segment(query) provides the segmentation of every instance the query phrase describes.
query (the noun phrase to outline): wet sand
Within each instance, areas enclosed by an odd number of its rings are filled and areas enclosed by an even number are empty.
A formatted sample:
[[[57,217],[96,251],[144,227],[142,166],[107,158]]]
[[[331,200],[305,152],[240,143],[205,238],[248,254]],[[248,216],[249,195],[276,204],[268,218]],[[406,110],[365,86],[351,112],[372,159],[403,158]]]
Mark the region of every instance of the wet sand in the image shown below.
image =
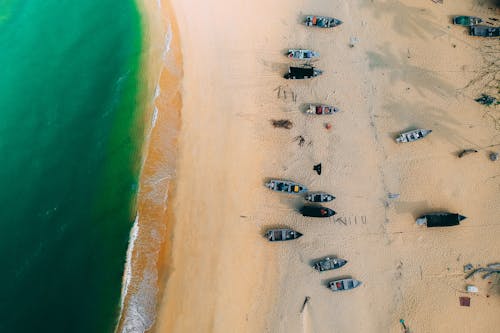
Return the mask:
[[[482,280],[479,275],[470,282],[477,285],[481,293],[471,296],[471,307],[459,307],[458,296],[465,296],[464,263],[483,264],[500,261],[499,227],[500,181],[498,164],[488,161],[488,152],[499,148],[498,108],[485,108],[472,100],[487,89],[492,54],[498,54],[498,41],[469,37],[465,28],[451,25],[451,15],[459,14],[495,17],[485,2],[467,1],[436,4],[431,1],[276,1],[272,3],[236,1],[230,6],[220,0],[202,4],[193,0],[172,0],[172,7],[178,24],[184,74],[181,87],[182,107],[174,191],[171,185],[167,211],[170,219],[160,218],[170,229],[159,261],[161,298],[154,332],[402,332],[399,319],[404,319],[413,332],[494,332],[499,323],[500,295],[498,280]],[[322,220],[303,218],[297,211],[303,199],[271,192],[262,185],[268,177],[296,180],[314,190],[328,191],[338,198],[327,205],[339,213],[333,218]],[[322,55],[316,63],[325,75],[309,81],[287,81],[281,78],[290,62],[283,54],[288,47],[312,48]],[[429,229],[415,225],[415,217],[441,209],[469,216],[458,228]],[[286,225],[305,234],[298,241],[271,244],[261,237],[268,227]],[[345,22],[333,30],[308,29],[300,24],[301,16],[310,13],[334,16]],[[350,262],[338,271],[318,273],[309,266],[312,259],[334,254]],[[334,294],[325,287],[331,278],[351,276],[364,282],[354,291]],[[332,104],[343,110],[339,114],[324,117],[306,116],[300,110],[308,102]],[[402,130],[419,127],[433,129],[433,133],[416,143],[396,144],[393,138]],[[272,128],[271,119],[290,119],[294,125],[290,130]],[[471,147],[480,152],[457,159],[458,151]],[[318,176],[311,167],[321,161],[324,171]],[[300,313],[305,296],[312,297],[304,312]],[[348,46],[351,36],[358,40],[354,47]],[[399,193],[398,199],[388,199],[388,193]],[[295,141],[298,136],[305,137],[304,146]],[[325,121],[333,125],[327,131]]]

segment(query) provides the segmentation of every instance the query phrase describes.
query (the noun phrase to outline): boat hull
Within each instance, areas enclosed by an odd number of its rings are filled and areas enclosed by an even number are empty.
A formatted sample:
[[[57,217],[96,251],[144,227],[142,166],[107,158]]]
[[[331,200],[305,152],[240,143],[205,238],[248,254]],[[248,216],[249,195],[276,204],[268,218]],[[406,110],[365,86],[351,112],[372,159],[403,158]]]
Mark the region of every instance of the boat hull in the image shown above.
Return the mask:
[[[319,203],[324,202],[329,202],[336,198],[332,195],[326,193],[318,192],[312,192],[314,193],[309,193],[305,196],[305,200],[309,201],[310,202],[315,202]]]
[[[304,186],[300,184],[291,181],[281,180],[270,180],[269,182],[265,184],[265,186],[274,191],[287,193],[298,194],[304,193],[307,192],[307,188]]]
[[[264,236],[268,239],[268,240],[272,242],[287,241],[293,240],[298,238],[302,236],[303,234],[292,229],[271,229],[267,231],[266,232]]]
[[[312,264],[313,268],[320,272],[332,270],[340,268],[344,266],[347,262],[348,261],[340,258],[327,257],[316,261]]]
[[[466,26],[471,26],[479,24],[483,22],[483,20],[482,19],[478,17],[468,16],[457,16],[453,18],[453,23],[457,25]]]
[[[316,52],[311,50],[303,49],[289,49],[287,53],[287,57],[293,59],[303,60],[304,59],[309,59],[318,58],[319,54]]]
[[[440,212],[434,213],[424,215],[417,219],[416,224],[421,225],[425,224],[429,227],[447,227],[459,225],[462,220],[466,219],[466,217],[456,213]]]
[[[418,129],[410,131],[401,133],[396,139],[396,142],[401,143],[413,142],[421,139],[432,133],[432,130],[422,129]]]
[[[305,206],[300,209],[300,211],[303,216],[310,217],[325,218],[330,217],[336,214],[336,212],[329,208],[320,206]]]
[[[342,21],[335,18],[323,16],[307,15],[304,20],[304,24],[309,27],[326,28],[332,28],[338,26],[343,23]]]
[[[338,108],[329,105],[319,104],[311,104],[310,103],[309,108],[306,112],[307,114],[316,115],[331,115],[340,111]]]
[[[338,280],[333,280],[328,283],[328,287],[333,291],[338,292],[336,291],[341,291],[350,290],[356,288],[362,284],[362,282],[354,279],[340,279]]]

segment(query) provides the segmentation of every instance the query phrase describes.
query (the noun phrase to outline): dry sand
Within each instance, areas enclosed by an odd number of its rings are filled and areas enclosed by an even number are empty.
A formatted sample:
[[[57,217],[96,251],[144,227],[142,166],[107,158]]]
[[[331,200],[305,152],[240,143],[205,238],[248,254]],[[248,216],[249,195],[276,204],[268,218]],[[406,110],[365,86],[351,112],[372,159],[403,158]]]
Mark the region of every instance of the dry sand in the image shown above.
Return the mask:
[[[402,332],[399,319],[404,318],[412,332],[496,332],[500,326],[500,294],[498,282],[489,284],[478,276],[471,281],[480,288],[480,294],[472,295],[471,307],[460,307],[458,297],[465,295],[463,265],[500,261],[500,195],[500,167],[486,158],[491,149],[500,150],[500,134],[498,108],[485,108],[474,102],[498,67],[499,41],[468,37],[466,28],[450,25],[450,15],[461,14],[493,17],[487,1],[445,1],[444,5],[422,0],[350,1],[219,1],[171,0],[178,26],[183,65],[181,126],[175,188],[168,202],[169,219],[162,218],[165,225],[171,228],[159,262],[163,292],[154,332]],[[328,205],[339,213],[329,220],[306,219],[296,212],[302,199],[268,191],[262,184],[269,177],[292,179],[313,189],[330,192],[338,198]],[[309,81],[286,81],[281,77],[290,62],[282,54],[289,47],[311,48],[322,53],[317,65],[325,75]],[[469,216],[459,227],[440,229],[419,228],[414,222],[419,215],[441,209]],[[270,243],[261,237],[266,228],[284,224],[305,234],[301,239],[284,243]],[[301,16],[310,13],[334,16],[346,22],[333,30],[309,29],[300,24]],[[310,267],[311,259],[334,254],[350,262],[338,271],[319,274]],[[364,283],[354,291],[334,294],[324,286],[329,279],[351,275]],[[307,102],[322,102],[340,107],[341,113],[326,117],[306,116],[298,110]],[[410,127],[430,128],[435,132],[417,143],[396,144],[393,136]],[[290,119],[295,126],[290,130],[272,128],[270,119]],[[479,149],[479,153],[457,159],[456,152],[466,148]],[[311,167],[321,161],[324,171],[319,177]],[[304,312],[299,313],[305,296],[312,297]],[[293,139],[301,134],[306,140],[302,147]],[[349,37],[355,37],[360,41],[350,49]],[[400,193],[400,198],[390,200],[387,193]],[[326,120],[333,124],[331,131],[324,128]]]

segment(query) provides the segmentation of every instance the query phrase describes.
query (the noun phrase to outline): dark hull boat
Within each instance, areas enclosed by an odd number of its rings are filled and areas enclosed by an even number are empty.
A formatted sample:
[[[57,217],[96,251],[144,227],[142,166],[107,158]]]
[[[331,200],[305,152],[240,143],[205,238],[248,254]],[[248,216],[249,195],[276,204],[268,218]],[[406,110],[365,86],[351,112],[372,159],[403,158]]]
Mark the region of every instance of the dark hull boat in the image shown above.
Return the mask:
[[[330,217],[336,214],[336,212],[329,208],[320,206],[305,206],[300,209],[300,211],[303,216],[310,217],[318,217],[322,218],[326,217]]]
[[[314,262],[313,264],[313,268],[321,272],[340,268],[344,266],[347,262],[348,261],[340,258],[338,258],[326,257],[321,259]]]
[[[336,198],[332,195],[326,193],[320,192],[311,192],[313,193],[309,193],[305,196],[305,200],[312,202],[327,202],[331,201]]]
[[[291,229],[270,229],[265,233],[265,237],[270,241],[272,242],[279,241],[286,241],[296,239],[302,236],[302,234],[298,232]]]
[[[300,184],[291,181],[279,180],[270,180],[269,182],[265,184],[265,186],[272,190],[280,192],[293,193],[302,193],[307,192],[307,188],[304,186]]]
[[[320,70],[313,67],[289,67],[289,71],[284,76],[285,79],[308,79],[316,77],[324,73]]]
[[[343,23],[339,20],[331,17],[319,16],[309,15],[305,17],[304,23],[306,26],[324,28],[333,28]]]
[[[414,130],[406,132],[399,134],[401,135],[395,139],[399,143],[413,142],[423,138],[429,134],[432,133],[432,130],[422,129],[416,129],[418,130]]]
[[[457,25],[467,26],[471,26],[479,24],[483,22],[483,21],[481,18],[472,16],[457,16],[453,18],[453,23]]]
[[[333,291],[341,291],[353,289],[363,284],[359,281],[354,279],[349,278],[347,279],[343,279],[330,281],[328,284],[329,288]]]
[[[470,35],[484,37],[496,37],[500,36],[500,27],[477,26],[471,26],[470,29]]]
[[[459,225],[462,220],[466,219],[466,217],[456,213],[440,212],[434,213],[424,215],[417,219],[416,222],[418,225],[422,225],[426,224],[428,228],[429,227],[445,227]]]
[[[306,111],[307,114],[320,115],[330,115],[332,114],[341,111],[337,108],[329,105],[319,104],[310,104],[308,109]]]

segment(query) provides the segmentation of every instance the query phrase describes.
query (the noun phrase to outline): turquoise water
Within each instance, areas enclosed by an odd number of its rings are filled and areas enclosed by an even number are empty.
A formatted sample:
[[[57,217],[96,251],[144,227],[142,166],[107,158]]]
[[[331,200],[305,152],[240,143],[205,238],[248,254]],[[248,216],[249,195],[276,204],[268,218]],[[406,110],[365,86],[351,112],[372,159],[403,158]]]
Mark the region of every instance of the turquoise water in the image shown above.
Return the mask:
[[[0,265],[0,332],[112,332],[118,315],[122,277],[130,228],[133,222],[133,207],[139,169],[139,150],[143,131],[140,112],[139,69],[141,42],[141,21],[134,0],[1,0],[0,5],[0,175]]]

